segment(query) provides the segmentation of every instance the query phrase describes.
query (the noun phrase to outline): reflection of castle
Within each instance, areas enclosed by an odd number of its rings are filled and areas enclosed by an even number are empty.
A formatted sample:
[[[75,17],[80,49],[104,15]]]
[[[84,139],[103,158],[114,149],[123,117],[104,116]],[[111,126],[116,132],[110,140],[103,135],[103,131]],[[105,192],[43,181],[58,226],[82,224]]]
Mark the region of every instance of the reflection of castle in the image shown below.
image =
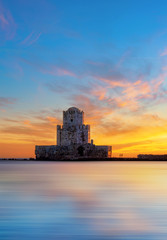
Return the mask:
[[[57,145],[47,146],[36,146],[35,149],[36,159],[61,159],[94,158],[106,158],[111,157],[112,146],[95,146],[92,139],[90,143],[90,125],[84,125],[84,112],[74,107],[70,107],[67,111],[63,111],[63,126],[57,125]]]

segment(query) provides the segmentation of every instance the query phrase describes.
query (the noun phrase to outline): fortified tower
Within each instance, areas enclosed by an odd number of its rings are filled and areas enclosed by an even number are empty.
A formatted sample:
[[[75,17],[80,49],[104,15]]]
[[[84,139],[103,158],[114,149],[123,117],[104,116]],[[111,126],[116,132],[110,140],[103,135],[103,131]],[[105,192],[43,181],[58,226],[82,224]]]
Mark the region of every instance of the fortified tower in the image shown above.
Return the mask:
[[[68,111],[63,111],[63,126],[59,125],[57,125],[57,145],[60,146],[67,146],[75,144],[80,145],[90,143],[90,125],[84,125],[84,112],[79,110],[78,108],[72,107],[67,110]]]
[[[84,112],[74,107],[70,107],[67,111],[63,111],[63,125],[57,125],[57,145],[43,146],[35,146],[36,159],[42,159],[61,160],[70,159],[68,160],[77,159],[101,159],[110,158],[112,153],[112,146],[98,146],[93,143],[93,140],[90,141],[90,125],[84,125]]]

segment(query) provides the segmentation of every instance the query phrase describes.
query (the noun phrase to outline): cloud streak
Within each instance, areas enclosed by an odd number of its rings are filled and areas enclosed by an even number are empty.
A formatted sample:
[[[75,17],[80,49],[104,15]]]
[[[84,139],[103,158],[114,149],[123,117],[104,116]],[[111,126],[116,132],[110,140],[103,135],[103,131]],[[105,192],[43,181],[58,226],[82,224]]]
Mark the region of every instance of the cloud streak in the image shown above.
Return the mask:
[[[17,100],[16,98],[6,97],[0,97],[0,107],[5,107],[12,104],[15,104]]]
[[[20,115],[14,118],[2,118],[2,127],[1,132],[3,133],[10,134],[14,134],[28,136],[32,135],[33,136],[40,136],[45,138],[46,137],[51,136],[53,129],[54,131],[56,130],[55,126],[58,124],[60,124],[60,119],[57,117],[53,116],[53,113],[48,114],[50,113],[47,111],[43,113],[33,113],[33,112],[29,114],[30,116],[30,118],[25,118],[25,116],[24,115]],[[52,137],[53,139],[53,134]]]
[[[1,27],[4,28],[6,24],[7,26],[9,24],[7,20],[1,12],[0,17]]]
[[[99,100],[109,102],[107,103],[115,102],[117,105],[117,107],[128,107],[132,110],[136,110],[145,105],[144,100],[148,100],[151,102],[157,100],[157,99],[165,97],[165,93],[162,89],[162,86],[166,79],[167,73],[163,71],[163,72],[159,74],[159,76],[149,81],[148,81],[141,79],[137,79],[136,81],[132,82],[133,81],[128,81],[128,79],[124,78],[120,80],[116,80],[111,77],[109,78],[105,78],[98,76],[94,76],[95,79],[99,81],[99,83],[97,82],[95,87],[93,88],[91,92],[93,96],[97,97]],[[114,90],[114,97],[110,98],[110,96]],[[102,83],[104,86],[99,85]]]
[[[43,69],[42,71],[43,73],[55,76],[63,76],[76,77],[76,74],[73,72],[67,69],[59,67],[60,66],[52,66],[47,69]]]
[[[21,45],[29,46],[33,44],[38,41],[38,40],[40,37],[42,33],[41,32],[37,33],[39,32],[34,32],[34,31],[30,33],[21,43]]]
[[[14,38],[16,31],[16,29],[17,27],[12,15],[9,10],[4,8],[0,2],[0,31],[2,35],[1,34],[1,38],[4,38],[4,40],[12,40]]]
[[[162,57],[167,55],[167,48],[166,48],[161,52],[160,56]]]

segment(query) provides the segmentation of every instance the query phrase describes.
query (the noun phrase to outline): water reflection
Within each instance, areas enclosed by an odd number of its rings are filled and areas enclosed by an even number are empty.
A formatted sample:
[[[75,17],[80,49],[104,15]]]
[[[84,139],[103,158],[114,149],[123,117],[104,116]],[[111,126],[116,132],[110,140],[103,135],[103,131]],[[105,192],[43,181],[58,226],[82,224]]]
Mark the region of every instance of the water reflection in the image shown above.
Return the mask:
[[[6,240],[46,239],[67,239],[71,240],[80,239],[94,240],[99,239],[134,239],[132,240],[141,239],[167,239],[167,164],[163,162],[145,163],[129,162],[125,163],[121,162],[80,162],[76,163],[58,162],[8,162],[0,161],[0,239]]]

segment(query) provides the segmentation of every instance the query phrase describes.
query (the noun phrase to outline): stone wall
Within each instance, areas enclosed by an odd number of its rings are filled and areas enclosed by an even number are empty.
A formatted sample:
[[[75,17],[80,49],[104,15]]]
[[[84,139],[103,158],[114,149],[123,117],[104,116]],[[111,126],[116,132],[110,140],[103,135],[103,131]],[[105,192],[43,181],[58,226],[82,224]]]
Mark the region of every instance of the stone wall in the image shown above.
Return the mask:
[[[73,144],[83,144],[90,143],[90,127],[89,125],[85,125],[69,126],[64,126],[63,124],[62,128],[59,124],[57,127],[57,145],[65,146]]]
[[[97,146],[93,144],[93,140],[90,141],[90,125],[84,125],[84,112],[74,107],[67,109],[67,111],[63,111],[63,125],[57,125],[57,145],[45,146],[36,146],[35,149],[36,159],[48,159],[53,160],[69,159],[92,158],[106,158],[111,157],[112,150],[112,146]]]
[[[69,108],[67,111],[63,111],[63,125],[66,126],[75,126],[84,124],[84,112],[79,110],[78,108],[73,107]]]
[[[88,143],[82,145],[76,144],[65,146],[51,145],[53,146],[36,146],[35,150],[36,158],[38,159],[45,160],[43,159],[53,160],[70,159],[95,158],[107,158],[111,157],[111,146],[96,146],[93,144]]]
[[[76,108],[70,108],[66,111],[63,111],[63,126],[58,125],[57,128],[57,145],[63,146],[67,146],[73,144],[83,144],[90,143],[90,125],[84,125],[84,113],[78,109]]]

